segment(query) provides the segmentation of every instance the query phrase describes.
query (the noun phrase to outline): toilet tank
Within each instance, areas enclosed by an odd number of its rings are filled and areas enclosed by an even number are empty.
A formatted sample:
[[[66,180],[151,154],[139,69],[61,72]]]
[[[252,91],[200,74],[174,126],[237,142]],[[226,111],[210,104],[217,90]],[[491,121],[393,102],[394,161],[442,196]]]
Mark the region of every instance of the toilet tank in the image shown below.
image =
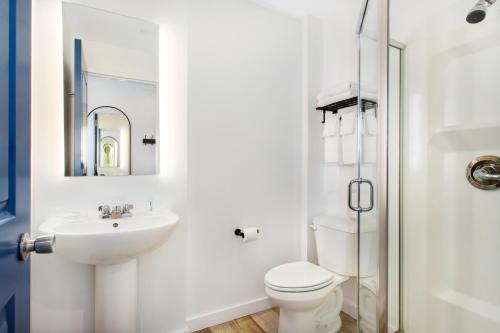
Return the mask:
[[[324,268],[341,275],[348,276],[357,276],[357,221],[345,218],[340,218],[325,216],[314,217],[313,223],[315,231],[316,247],[319,265]],[[370,220],[366,219],[361,221],[362,226],[361,231],[361,248],[360,277],[373,276],[376,272],[377,255],[376,246],[376,227],[375,220]]]

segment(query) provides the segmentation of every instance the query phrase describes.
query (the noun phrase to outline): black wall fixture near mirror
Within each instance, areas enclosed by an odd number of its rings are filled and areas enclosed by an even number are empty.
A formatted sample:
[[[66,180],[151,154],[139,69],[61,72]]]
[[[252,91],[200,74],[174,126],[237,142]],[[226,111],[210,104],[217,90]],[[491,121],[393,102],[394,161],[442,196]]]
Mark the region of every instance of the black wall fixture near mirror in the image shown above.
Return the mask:
[[[65,95],[65,176],[116,176],[157,174],[159,160],[157,147],[158,127],[158,26],[147,21],[77,4],[63,2],[64,77]],[[154,140],[154,144],[143,144],[144,133]]]

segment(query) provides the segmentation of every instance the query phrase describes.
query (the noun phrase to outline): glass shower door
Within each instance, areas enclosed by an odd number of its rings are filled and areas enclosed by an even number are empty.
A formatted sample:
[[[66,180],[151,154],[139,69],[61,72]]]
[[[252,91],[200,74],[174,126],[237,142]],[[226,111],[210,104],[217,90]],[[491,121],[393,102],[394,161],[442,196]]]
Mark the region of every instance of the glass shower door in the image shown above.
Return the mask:
[[[365,333],[384,333],[388,331],[388,242],[388,133],[388,108],[387,104],[388,88],[388,44],[386,23],[388,6],[388,0],[371,0],[363,2],[358,28],[358,79],[357,150],[357,178],[350,183],[349,194],[349,207],[357,212],[358,222],[358,331]]]
[[[378,268],[379,262],[378,221],[377,211],[378,195],[377,173],[378,169],[377,160],[377,143],[379,139],[378,117],[380,116],[380,107],[378,101],[378,58],[379,50],[377,16],[377,0],[367,2],[367,8],[362,28],[358,37],[359,49],[359,76],[358,109],[358,181],[356,190],[359,202],[358,222],[358,332],[369,333],[378,332],[377,325]]]

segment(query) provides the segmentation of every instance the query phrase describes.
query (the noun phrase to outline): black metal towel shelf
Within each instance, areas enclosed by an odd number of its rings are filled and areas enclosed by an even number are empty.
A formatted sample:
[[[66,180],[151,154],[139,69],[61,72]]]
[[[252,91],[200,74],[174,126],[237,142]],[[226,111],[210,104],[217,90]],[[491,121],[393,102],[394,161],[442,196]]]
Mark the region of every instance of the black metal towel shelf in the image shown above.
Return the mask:
[[[334,114],[338,113],[338,110],[345,108],[354,106],[358,105],[358,97],[353,97],[348,99],[343,100],[321,107],[317,107],[316,110],[323,112],[323,119],[322,123],[325,123],[326,119],[326,112],[331,112]],[[362,99],[362,112],[365,112],[366,110],[373,109],[377,108],[377,102],[370,100]]]

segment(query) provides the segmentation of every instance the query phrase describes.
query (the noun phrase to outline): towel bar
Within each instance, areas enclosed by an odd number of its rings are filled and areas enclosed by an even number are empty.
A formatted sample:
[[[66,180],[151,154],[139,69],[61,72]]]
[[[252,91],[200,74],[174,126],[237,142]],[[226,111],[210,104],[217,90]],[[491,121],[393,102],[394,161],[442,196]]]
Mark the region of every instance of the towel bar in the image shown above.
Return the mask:
[[[317,110],[323,112],[323,119],[322,123],[326,123],[326,112],[331,112],[334,114],[338,113],[338,110],[358,105],[358,97],[351,97],[351,98],[343,100],[324,106],[315,108]],[[362,99],[362,112],[371,109],[376,109],[378,104],[374,101],[366,99]]]

